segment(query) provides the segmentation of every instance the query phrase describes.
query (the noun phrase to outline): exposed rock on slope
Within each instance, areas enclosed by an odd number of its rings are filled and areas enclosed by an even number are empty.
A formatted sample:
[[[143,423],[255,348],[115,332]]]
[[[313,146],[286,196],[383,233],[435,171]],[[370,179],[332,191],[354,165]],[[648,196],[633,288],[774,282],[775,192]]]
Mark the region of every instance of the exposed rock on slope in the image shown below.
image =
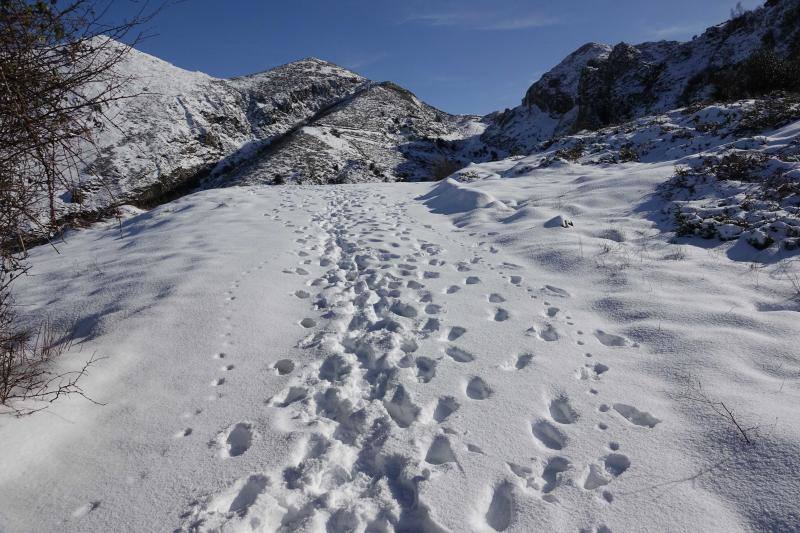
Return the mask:
[[[701,35],[686,43],[671,41],[651,42],[635,45],[621,43],[613,47],[591,43],[578,49],[531,86],[520,106],[496,115],[494,125],[487,130],[483,137],[486,142],[508,152],[514,150],[529,151],[539,143],[560,135],[585,129],[595,129],[645,115],[663,112],[697,101],[706,101],[713,96],[725,74],[758,51],[768,51],[778,57],[786,57],[800,52],[800,0],[787,0],[782,2],[770,1],[763,7],[708,29]]]

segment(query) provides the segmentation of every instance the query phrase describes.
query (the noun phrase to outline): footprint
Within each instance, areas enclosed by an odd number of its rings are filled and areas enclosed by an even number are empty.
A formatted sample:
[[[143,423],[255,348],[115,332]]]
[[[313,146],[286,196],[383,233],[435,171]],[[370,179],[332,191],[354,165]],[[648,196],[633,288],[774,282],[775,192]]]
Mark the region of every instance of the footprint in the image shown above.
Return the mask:
[[[390,307],[390,311],[397,315],[407,318],[415,318],[418,313],[416,309],[411,305],[400,302],[396,302]]]
[[[458,326],[454,326],[449,329],[447,339],[449,341],[454,341],[456,340],[465,334],[467,330],[465,328]]]
[[[214,380],[213,380],[211,384],[211,386],[215,387],[223,385],[225,382],[225,378],[218,378]]]
[[[310,293],[306,291],[302,290],[296,290],[294,294],[297,298],[304,299],[308,298],[310,297]]]
[[[613,408],[626,419],[631,423],[643,427],[653,428],[661,421],[649,413],[641,411],[634,407],[626,404],[618,403],[613,404]]]
[[[510,316],[507,310],[506,310],[502,308],[498,308],[495,312],[493,319],[497,322],[502,322],[508,320]]]
[[[304,318],[300,323],[301,326],[305,328],[312,328],[316,326],[316,321],[312,318]]]
[[[459,291],[460,289],[460,287],[455,285],[450,285],[446,290],[446,294],[453,294]]]
[[[623,473],[630,467],[630,461],[628,457],[622,454],[616,453],[612,453],[603,458],[602,462],[589,465],[583,485],[585,489],[590,490],[606,485]]]
[[[231,364],[230,365],[226,365],[220,368],[221,371],[230,371],[234,370],[235,366]]]
[[[232,426],[227,432],[222,443],[221,452],[221,456],[226,458],[231,457],[237,457],[243,455],[251,446],[253,438],[252,424],[248,422],[239,422]]]
[[[427,357],[417,357],[415,362],[417,369],[417,376],[420,381],[424,383],[430,382],[435,377],[436,361]]]
[[[319,374],[319,378],[322,379],[333,382],[342,381],[345,377],[349,375],[351,371],[351,367],[344,357],[338,354],[334,354],[329,356],[325,359],[320,367]]]
[[[466,395],[473,400],[483,400],[488,398],[493,392],[493,391],[485,381],[481,378],[476,376],[471,379],[468,384],[466,390]]]
[[[547,324],[545,328],[538,332],[539,338],[545,341],[550,342],[556,341],[559,339],[559,335],[555,327],[551,324]]]
[[[621,336],[607,333],[601,330],[596,330],[595,335],[599,342],[604,345],[610,347],[622,347],[630,345],[630,343],[628,340]]]
[[[562,424],[572,424],[578,419],[578,415],[571,406],[567,397],[565,396],[561,396],[552,400],[549,405],[549,411],[552,418],[555,421]]]
[[[472,354],[466,351],[454,346],[450,346],[445,349],[445,353],[453,359],[454,361],[462,363],[467,363],[472,361],[476,358]]]
[[[440,273],[439,272],[429,271],[425,271],[423,275],[424,279],[436,279],[440,277]]]
[[[274,368],[279,375],[286,375],[290,373],[294,370],[295,366],[294,362],[289,359],[283,359],[278,361],[274,364]]]
[[[563,449],[567,441],[566,435],[546,420],[540,420],[532,424],[532,431],[534,436],[546,447],[550,449],[557,450]]]
[[[510,526],[515,514],[515,501],[513,493],[513,485],[506,480],[494,488],[492,498],[485,516],[487,524],[495,531],[505,531]]]
[[[440,423],[447,419],[450,415],[459,409],[460,405],[458,401],[454,398],[449,396],[441,397],[440,396],[433,414],[433,419]]]
[[[481,281],[479,277],[475,276],[470,276],[465,279],[465,284],[470,285],[478,284]]]
[[[493,293],[488,296],[488,301],[491,303],[502,303],[506,301],[504,297],[497,293]]]
[[[417,419],[420,410],[413,402],[410,395],[402,385],[398,385],[395,390],[391,400],[384,400],[384,406],[389,414],[398,426],[402,428],[407,428]]]
[[[213,499],[209,504],[207,510],[208,513],[236,516],[242,517],[246,515],[248,510],[265,490],[269,484],[269,480],[266,476],[259,474],[254,474],[238,481],[229,489]]]
[[[559,474],[568,471],[571,465],[567,459],[562,457],[551,457],[548,461],[543,470],[542,477],[545,483],[541,491],[546,494],[551,492],[559,486],[561,481]]]
[[[435,315],[440,313],[441,311],[441,306],[434,304],[428,304],[425,308],[425,313],[431,315]]]
[[[281,408],[285,408],[292,404],[302,400],[306,398],[308,392],[305,388],[301,387],[290,387],[282,401],[273,401],[274,404]]]
[[[438,435],[434,439],[427,452],[425,457],[425,461],[434,465],[439,465],[450,462],[458,462],[449,441],[444,435]]]
[[[520,354],[517,358],[515,365],[516,370],[521,370],[525,368],[530,365],[533,359],[533,354]]]
[[[556,307],[548,307],[545,313],[547,317],[552,318],[556,317],[560,310]]]
[[[515,285],[519,285],[521,284],[523,280],[522,276],[517,275],[513,275],[509,277],[510,283],[511,283]]]
[[[564,298],[569,298],[570,294],[566,290],[550,285],[545,285],[542,289],[543,291],[548,293],[553,296],[556,296]]]
[[[81,518],[100,507],[101,501],[91,501],[77,508],[72,514],[72,518]]]

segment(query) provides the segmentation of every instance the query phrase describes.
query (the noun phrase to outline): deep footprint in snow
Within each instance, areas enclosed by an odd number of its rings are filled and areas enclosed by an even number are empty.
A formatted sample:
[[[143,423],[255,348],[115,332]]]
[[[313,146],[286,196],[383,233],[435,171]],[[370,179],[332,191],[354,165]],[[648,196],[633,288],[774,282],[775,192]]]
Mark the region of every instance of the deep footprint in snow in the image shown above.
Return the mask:
[[[549,422],[545,420],[540,420],[532,423],[532,431],[534,436],[546,447],[550,449],[557,450],[563,449],[567,441],[566,435]]]
[[[466,394],[470,399],[477,400],[483,400],[488,398],[493,392],[489,385],[481,378],[475,375],[469,382],[466,388]]]
[[[438,399],[433,415],[434,420],[440,423],[447,419],[450,415],[459,409],[460,405],[458,401],[454,398],[449,396],[445,396]]]
[[[601,330],[596,330],[595,335],[599,342],[604,345],[610,347],[622,347],[630,345],[630,343],[628,340],[621,336],[607,333]]]
[[[538,332],[539,338],[545,341],[550,342],[557,341],[560,337],[558,332],[555,327],[551,324],[547,324],[545,328]]]
[[[486,521],[489,526],[496,531],[505,531],[510,526],[514,516],[515,510],[515,502],[513,490],[513,485],[506,480],[494,488],[491,502],[485,516]]]
[[[497,322],[502,322],[508,320],[510,317],[508,311],[502,308],[497,308],[493,316],[493,320]]]
[[[304,318],[300,323],[301,326],[308,329],[308,328],[312,328],[316,326],[316,321],[312,318]]]
[[[425,461],[430,464],[439,465],[450,462],[458,462],[449,441],[444,435],[439,435],[434,438],[426,454]]]
[[[542,493],[549,493],[556,489],[561,483],[559,474],[568,471],[571,465],[569,461],[565,458],[556,456],[549,459],[542,472],[542,478],[546,482],[542,489]]]
[[[279,375],[286,375],[290,373],[294,370],[295,366],[293,361],[289,359],[283,359],[276,362],[273,367]]]
[[[449,341],[455,341],[466,333],[467,329],[459,326],[454,326],[449,329],[447,339]]]
[[[589,465],[583,485],[585,489],[590,490],[606,485],[623,473],[630,467],[631,463],[628,457],[622,454],[616,453],[611,453],[603,458],[602,462]]]
[[[562,424],[572,424],[578,419],[578,415],[569,403],[569,399],[565,396],[561,396],[552,400],[549,405],[549,411],[552,418],[555,421]]]
[[[437,362],[425,356],[416,358],[415,364],[417,369],[417,376],[420,381],[424,383],[430,382],[435,376]]]
[[[533,360],[534,355],[525,353],[527,354],[520,354],[517,358],[515,365],[516,370],[521,370],[529,366]]]
[[[647,412],[641,411],[634,407],[626,404],[616,403],[612,405],[616,411],[632,424],[644,427],[653,428],[661,421],[649,413]]]
[[[242,455],[249,449],[252,444],[253,436],[252,424],[248,422],[239,422],[232,426],[224,436],[222,443],[221,456],[226,458],[231,457],[237,457]]]
[[[487,298],[490,303],[502,303],[506,301],[504,297],[497,293],[491,293]]]
[[[445,353],[455,361],[462,363],[467,363],[472,361],[476,358],[472,354],[464,350],[454,346],[450,346],[445,349]]]
[[[479,284],[481,281],[479,277],[475,276],[470,276],[465,279],[465,284],[470,285]]]
[[[446,290],[446,294],[453,294],[459,291],[460,289],[460,287],[455,285],[450,285]]]
[[[246,478],[237,481],[231,488],[214,498],[208,505],[207,511],[211,513],[235,516],[245,516],[248,510],[265,490],[269,484],[269,480],[266,476],[259,474],[253,474]]]

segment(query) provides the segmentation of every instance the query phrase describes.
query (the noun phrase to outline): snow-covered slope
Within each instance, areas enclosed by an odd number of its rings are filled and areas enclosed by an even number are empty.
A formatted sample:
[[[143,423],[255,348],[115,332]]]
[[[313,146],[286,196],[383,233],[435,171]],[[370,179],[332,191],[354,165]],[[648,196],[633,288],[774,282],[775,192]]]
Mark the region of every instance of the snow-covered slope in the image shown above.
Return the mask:
[[[800,0],[768,1],[765,6],[708,29],[701,35],[688,42],[662,41],[631,45],[623,42],[613,46],[592,43],[582,46],[530,87],[519,107],[496,114],[494,123],[483,136],[484,141],[507,153],[513,150],[529,151],[539,143],[557,136],[583,129],[594,129],[645,115],[668,111],[695,101],[708,99],[714,91],[713,76],[727,67],[741,63],[757,50],[770,50],[781,58],[797,48],[800,38]]]
[[[98,211],[125,203],[151,206],[204,183],[273,182],[279,177],[285,181],[321,183],[349,181],[389,181],[427,178],[434,158],[452,156],[452,150],[436,138],[456,139],[481,134],[477,117],[455,117],[427,106],[407,91],[391,83],[375,83],[336,65],[310,57],[258,74],[228,80],[216,79],[201,73],[188,72],[146,54],[131,49],[118,72],[131,80],[124,93],[141,95],[117,102],[107,113],[113,120],[99,125],[95,135],[98,150],[89,150],[79,189],[82,206],[72,202],[72,193],[64,193],[58,206],[60,212]],[[325,134],[335,128],[344,130],[344,136],[325,140]]]
[[[472,166],[484,179],[461,182],[222,188],[192,194],[115,225],[70,234],[58,255],[48,246],[32,250],[33,276],[20,281],[16,293],[22,309],[78,319],[79,351],[65,356],[62,368],[72,368],[93,353],[104,357],[81,386],[99,405],[71,397],[32,417],[0,417],[0,529],[6,532],[209,531],[416,531],[644,531],[799,531],[800,393],[796,289],[777,267],[758,270],[724,257],[730,242],[711,250],[671,243],[640,208],[672,171],[671,162],[599,166],[564,162],[520,172],[533,158]],[[734,412],[751,445],[722,410],[719,401]]]

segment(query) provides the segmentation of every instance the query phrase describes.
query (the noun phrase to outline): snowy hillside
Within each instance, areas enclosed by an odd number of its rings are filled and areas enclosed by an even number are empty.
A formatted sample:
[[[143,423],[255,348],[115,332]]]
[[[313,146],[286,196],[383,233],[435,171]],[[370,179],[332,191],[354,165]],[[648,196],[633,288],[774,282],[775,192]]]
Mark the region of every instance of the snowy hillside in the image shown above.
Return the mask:
[[[743,62],[755,52],[766,49],[780,57],[788,55],[800,42],[800,3],[796,0],[768,1],[765,6],[713,27],[688,42],[662,41],[634,45],[620,43],[612,47],[604,44],[589,43],[575,51],[530,87],[519,107],[496,114],[494,123],[483,136],[484,141],[507,153],[513,149],[528,151],[553,137],[583,129],[595,129],[645,115],[668,111],[698,101],[707,100],[716,90],[715,79],[725,74],[728,69]]]
[[[481,134],[478,117],[455,117],[427,106],[406,90],[388,82],[376,84],[348,70],[315,58],[301,60],[258,74],[228,80],[216,79],[201,73],[188,72],[146,54],[131,49],[119,71],[131,79],[125,94],[138,96],[120,101],[108,113],[112,120],[100,125],[95,135],[99,150],[91,150],[79,189],[82,204],[73,203],[72,194],[65,192],[58,207],[61,213],[91,212],[126,203],[148,206],[168,200],[202,184],[295,182],[328,183],[429,179],[435,162],[452,154],[438,138],[454,139]],[[268,172],[257,171],[266,165]]]
[[[63,397],[30,416],[14,417],[0,409],[0,533],[171,531],[177,533],[400,532],[800,532],[800,326],[800,95],[787,92],[707,103],[715,76],[762,45],[769,30],[778,54],[798,35],[798,27],[782,23],[800,13],[800,0],[778,2],[708,30],[690,42],[582,46],[532,86],[519,108],[483,117],[448,115],[391,82],[375,82],[319,59],[303,59],[254,76],[223,80],[188,72],[136,51],[125,65],[146,97],[125,102],[116,109],[121,130],[105,129],[97,136],[103,150],[85,174],[85,208],[101,210],[122,203],[120,218],[65,232],[63,241],[30,249],[31,272],[15,281],[13,293],[24,325],[46,316],[74,342],[52,368],[63,373],[95,359],[78,395]],[[80,208],[64,195],[62,213]]]

